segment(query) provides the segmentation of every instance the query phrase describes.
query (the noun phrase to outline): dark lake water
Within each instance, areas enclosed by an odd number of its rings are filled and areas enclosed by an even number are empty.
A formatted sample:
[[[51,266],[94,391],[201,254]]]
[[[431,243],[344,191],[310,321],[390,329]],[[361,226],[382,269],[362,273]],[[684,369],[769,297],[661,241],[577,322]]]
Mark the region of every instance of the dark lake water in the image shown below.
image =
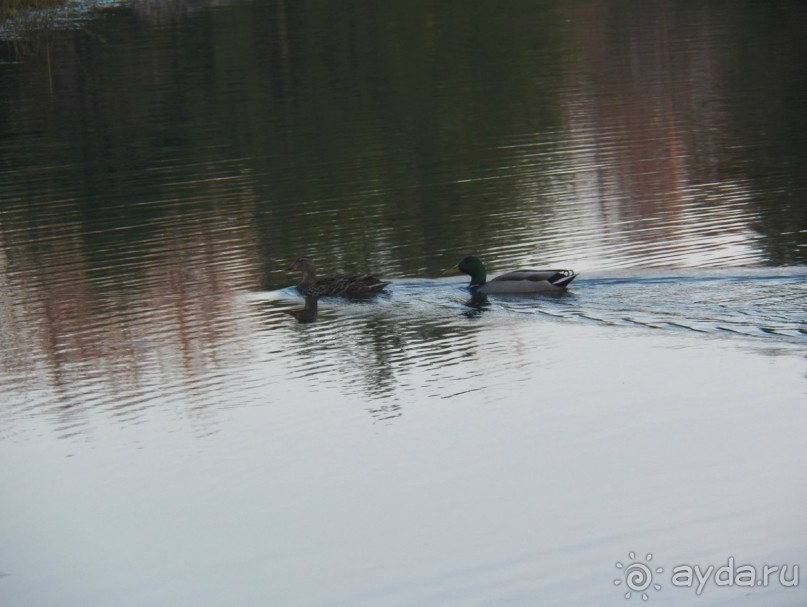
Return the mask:
[[[673,604],[804,605],[804,585],[789,583],[796,565],[807,566],[805,435],[807,424],[807,5],[796,0],[726,1],[337,2],[143,0],[69,5],[48,17],[52,28],[0,26],[0,569],[0,604],[5,606],[280,605],[625,605],[630,562],[653,563],[654,585],[632,590],[632,601]],[[466,252],[483,258],[491,275],[520,267],[572,268],[581,274],[561,296],[470,298],[463,279],[439,277]],[[305,305],[285,267],[300,254],[314,258],[323,274],[366,270],[393,282],[372,302],[321,298],[315,323],[299,323],[287,313]],[[670,576],[679,564],[721,567],[731,558],[757,569],[787,565],[787,578],[746,586],[682,588]]]

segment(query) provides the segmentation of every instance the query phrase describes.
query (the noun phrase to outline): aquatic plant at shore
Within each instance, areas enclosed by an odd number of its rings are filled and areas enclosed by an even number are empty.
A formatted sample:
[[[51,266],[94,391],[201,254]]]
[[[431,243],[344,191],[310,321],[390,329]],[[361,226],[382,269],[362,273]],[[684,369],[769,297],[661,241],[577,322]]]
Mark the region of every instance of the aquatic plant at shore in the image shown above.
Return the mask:
[[[0,19],[7,19],[17,17],[29,11],[63,5],[66,0],[0,0]]]

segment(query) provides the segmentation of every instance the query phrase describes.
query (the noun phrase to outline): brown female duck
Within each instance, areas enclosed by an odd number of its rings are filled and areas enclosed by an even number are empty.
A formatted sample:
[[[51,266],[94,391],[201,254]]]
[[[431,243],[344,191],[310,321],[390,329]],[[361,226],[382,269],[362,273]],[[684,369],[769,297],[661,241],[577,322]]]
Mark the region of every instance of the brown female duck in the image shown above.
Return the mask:
[[[367,274],[340,275],[318,278],[315,271],[313,263],[309,258],[300,257],[287,267],[286,271],[292,272],[297,271],[303,274],[301,282],[296,285],[299,292],[308,297],[317,297],[337,295],[349,297],[364,297],[377,294],[385,288],[389,283]]]

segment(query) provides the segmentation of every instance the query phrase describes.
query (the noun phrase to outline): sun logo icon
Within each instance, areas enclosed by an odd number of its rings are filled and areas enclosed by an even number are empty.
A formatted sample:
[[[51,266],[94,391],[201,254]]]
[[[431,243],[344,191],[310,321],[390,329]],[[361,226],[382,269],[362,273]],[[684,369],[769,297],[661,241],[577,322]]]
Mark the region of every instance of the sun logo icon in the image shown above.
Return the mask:
[[[615,565],[617,569],[624,571],[624,578],[617,578],[613,580],[614,586],[619,586],[624,582],[628,590],[624,596],[625,600],[632,598],[634,592],[641,595],[642,601],[648,601],[649,595],[645,591],[652,587],[657,591],[661,591],[662,587],[659,583],[653,583],[653,573],[659,574],[663,573],[663,567],[657,567],[654,571],[648,563],[652,560],[653,556],[650,552],[645,555],[645,562],[637,561],[635,552],[629,552],[628,556],[631,561],[629,564],[625,565],[618,560]]]

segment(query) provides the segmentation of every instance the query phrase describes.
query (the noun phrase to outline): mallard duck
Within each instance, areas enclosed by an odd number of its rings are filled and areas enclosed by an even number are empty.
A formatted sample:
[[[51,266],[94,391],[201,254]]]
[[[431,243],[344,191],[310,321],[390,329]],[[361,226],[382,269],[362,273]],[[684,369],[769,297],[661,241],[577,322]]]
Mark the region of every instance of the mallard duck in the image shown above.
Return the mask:
[[[577,275],[571,270],[535,270],[525,269],[513,271],[497,276],[490,281],[486,281],[486,269],[483,263],[475,256],[465,256],[455,265],[443,272],[443,276],[455,275],[461,273],[471,275],[470,289],[475,293],[487,294],[498,293],[515,293],[562,292]]]
[[[299,323],[307,323],[316,322],[318,315],[318,297],[308,296],[305,299],[305,303],[303,309],[287,310],[284,312],[295,318]]]
[[[306,296],[320,297],[334,295],[340,295],[350,297],[362,297],[376,294],[383,290],[389,283],[382,281],[375,277],[365,274],[341,275],[317,278],[313,263],[309,258],[301,257],[292,262],[285,270],[291,272],[297,271],[303,274],[302,280],[296,287],[300,293]]]

